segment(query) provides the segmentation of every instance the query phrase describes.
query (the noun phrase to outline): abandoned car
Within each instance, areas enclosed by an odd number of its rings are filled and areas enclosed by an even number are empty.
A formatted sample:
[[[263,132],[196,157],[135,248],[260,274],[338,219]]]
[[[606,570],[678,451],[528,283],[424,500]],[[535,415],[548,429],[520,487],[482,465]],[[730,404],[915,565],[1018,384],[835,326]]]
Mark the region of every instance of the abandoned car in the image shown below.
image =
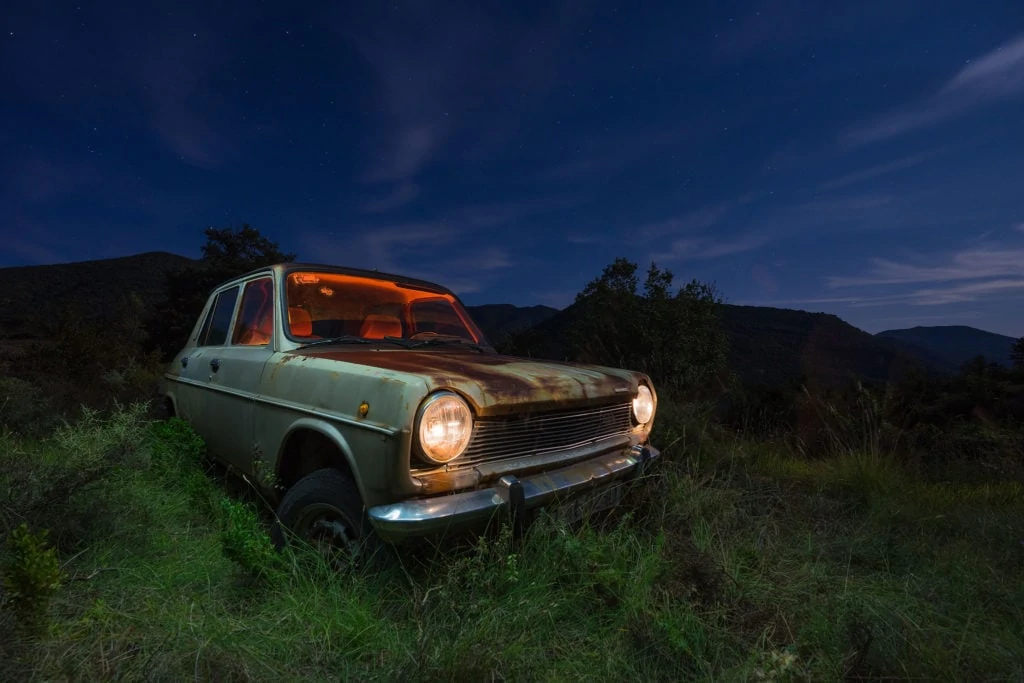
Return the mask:
[[[312,542],[355,552],[368,538],[392,542],[484,527],[495,517],[520,525],[552,502],[566,518],[575,519],[615,505],[624,483],[643,471],[660,453],[648,443],[656,408],[656,393],[647,375],[627,370],[501,355],[489,344],[458,298],[446,287],[416,279],[342,267],[288,263],[260,269],[221,284],[212,292],[186,344],[167,369],[160,391],[170,413],[185,420],[204,439],[209,454],[260,487],[277,507],[273,538],[282,547],[288,531]]]

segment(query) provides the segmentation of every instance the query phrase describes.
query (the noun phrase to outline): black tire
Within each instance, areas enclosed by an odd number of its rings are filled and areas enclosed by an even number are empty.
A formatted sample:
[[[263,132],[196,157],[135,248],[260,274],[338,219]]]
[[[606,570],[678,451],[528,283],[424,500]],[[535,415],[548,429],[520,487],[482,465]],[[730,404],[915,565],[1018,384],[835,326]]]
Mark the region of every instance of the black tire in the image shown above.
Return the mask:
[[[375,535],[364,511],[361,497],[352,477],[334,468],[324,468],[306,475],[288,490],[280,502],[271,532],[272,541],[278,550],[282,550],[293,540],[308,543],[316,547],[333,561],[362,563],[379,559],[384,553],[383,543]]]

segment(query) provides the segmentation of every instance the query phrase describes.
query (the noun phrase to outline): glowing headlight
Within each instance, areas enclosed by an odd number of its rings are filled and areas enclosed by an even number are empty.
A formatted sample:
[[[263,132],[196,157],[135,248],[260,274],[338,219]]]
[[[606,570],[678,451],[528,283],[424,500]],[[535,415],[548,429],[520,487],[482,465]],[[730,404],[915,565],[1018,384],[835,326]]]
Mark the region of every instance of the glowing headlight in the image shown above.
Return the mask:
[[[462,454],[468,445],[472,433],[473,419],[469,408],[465,401],[455,394],[447,392],[439,392],[427,400],[420,412],[418,424],[418,441],[422,457],[433,464],[445,464]]]
[[[639,387],[637,396],[632,400],[632,407],[634,416],[638,423],[642,425],[649,423],[653,417],[655,406],[654,398],[650,388],[642,384]]]

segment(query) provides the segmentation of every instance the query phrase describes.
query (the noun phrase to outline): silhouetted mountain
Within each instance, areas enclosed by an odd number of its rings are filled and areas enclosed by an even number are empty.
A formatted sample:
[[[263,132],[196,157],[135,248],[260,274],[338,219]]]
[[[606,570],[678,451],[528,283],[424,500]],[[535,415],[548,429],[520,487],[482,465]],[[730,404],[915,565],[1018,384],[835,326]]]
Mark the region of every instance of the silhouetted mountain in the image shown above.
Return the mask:
[[[934,373],[949,373],[980,352],[1005,362],[1012,339],[970,328],[921,328],[870,335],[832,315],[774,308],[722,305],[721,321],[730,343],[730,365],[746,384],[778,385],[804,377],[816,383],[844,383],[855,375],[874,382],[891,379],[914,364]],[[32,316],[54,316],[67,302],[76,302],[91,314],[97,315],[116,306],[123,295],[134,291],[149,310],[164,297],[165,271],[197,262],[171,253],[153,252],[120,258],[73,263],[0,269],[0,332],[7,336],[32,336]],[[467,307],[490,340],[516,352],[546,358],[567,358],[566,334],[580,314],[575,305],[560,311],[547,306],[518,307],[507,303]]]
[[[840,385],[857,376],[869,382],[881,382],[898,377],[913,366],[935,375],[953,371],[953,366],[925,349],[915,349],[909,344],[878,338],[847,323],[834,315],[765,307],[722,305],[720,313],[721,324],[728,337],[730,349],[730,366],[745,384],[776,386],[804,378],[815,384]],[[541,358],[566,359],[569,351],[564,341],[578,314],[576,306],[570,306],[514,337],[510,345],[512,351]]]
[[[509,335],[538,325],[558,313],[558,309],[541,305],[522,307],[509,304],[486,304],[475,306],[467,306],[468,311],[488,339],[493,343],[498,343]]]
[[[957,368],[981,355],[991,362],[996,362],[1008,367],[1012,364],[1009,357],[1011,347],[1015,340],[1011,337],[990,332],[967,326],[920,326],[907,329],[888,330],[878,333],[876,337],[894,340],[924,349]]]
[[[875,335],[875,340],[881,345],[901,354],[907,355],[916,359],[926,368],[936,371],[942,374],[955,374],[960,368],[960,364],[955,363],[925,347],[893,337]]]
[[[165,271],[196,262],[192,259],[167,252],[149,252],[126,257],[47,265],[0,268],[0,333],[11,336],[32,336],[31,321],[34,317],[48,318],[56,315],[61,308],[70,303],[78,304],[86,314],[99,316],[117,306],[123,295],[134,291],[148,307],[164,297]]]
[[[730,359],[732,366],[745,383],[774,386],[803,376],[815,383],[844,384],[855,376],[875,383],[897,378],[913,366],[931,373],[943,373],[953,369],[926,354],[917,354],[905,345],[887,343],[831,314],[764,307],[722,305],[721,321],[730,341]]]

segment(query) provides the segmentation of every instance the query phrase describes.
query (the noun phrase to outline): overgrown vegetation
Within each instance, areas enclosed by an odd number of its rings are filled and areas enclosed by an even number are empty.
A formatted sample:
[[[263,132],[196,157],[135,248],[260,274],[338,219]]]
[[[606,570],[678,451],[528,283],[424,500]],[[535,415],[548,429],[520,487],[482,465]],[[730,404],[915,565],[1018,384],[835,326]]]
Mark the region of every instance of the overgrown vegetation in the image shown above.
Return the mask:
[[[550,515],[539,520],[517,547],[504,535],[400,555],[401,563],[383,572],[328,568],[314,553],[299,549],[267,562],[265,522],[202,468],[201,443],[181,421],[146,423],[141,407],[123,407],[104,420],[93,417],[37,443],[7,438],[3,451],[3,535],[23,539],[22,524],[53,529],[63,582],[49,581],[55,562],[29,582],[10,568],[47,552],[14,543],[2,552],[6,584],[36,585],[38,597],[50,596],[43,623],[34,632],[21,628],[14,594],[6,587],[0,612],[0,678],[7,680],[209,679],[238,680],[370,678],[379,680],[498,679],[817,680],[899,678],[1010,680],[1024,676],[1024,590],[1017,578],[1024,551],[1020,538],[1024,509],[1020,483],[922,483],[884,454],[835,447],[824,458],[808,459],[783,447],[729,435],[683,406],[664,404],[656,437],[672,445],[660,467],[631,491],[622,510],[589,526],[569,528]],[[83,464],[93,473],[87,487],[103,504],[71,503],[50,509],[61,498],[45,480],[77,481]],[[49,458],[45,477],[28,477],[24,457],[29,451]],[[107,508],[118,510],[99,525],[86,519]]]
[[[173,336],[192,324],[211,281],[290,257],[246,225],[241,230],[207,231],[207,281],[180,274],[160,343],[129,297],[120,320],[102,324],[70,308],[53,325],[51,345],[0,367],[0,680],[334,680],[345,678],[412,681],[445,679],[840,680],[920,679],[1019,680],[1024,677],[1024,587],[1018,579],[1024,556],[1024,366],[1008,369],[979,360],[946,378],[909,370],[888,383],[794,381],[758,387],[731,379],[719,300],[712,287],[694,281],[676,291],[672,274],[651,265],[641,289],[636,265],[618,258],[578,296],[575,334],[553,339],[543,328],[515,336],[511,350],[555,349],[566,358],[642,369],[653,375],[661,397],[654,437],[664,457],[614,514],[579,527],[545,514],[515,546],[505,531],[470,542],[406,551],[385,571],[330,566],[308,547],[275,553],[267,535],[268,510],[205,460],[203,443],[182,420],[157,420],[144,402],[162,366],[153,348],[173,349]]]

